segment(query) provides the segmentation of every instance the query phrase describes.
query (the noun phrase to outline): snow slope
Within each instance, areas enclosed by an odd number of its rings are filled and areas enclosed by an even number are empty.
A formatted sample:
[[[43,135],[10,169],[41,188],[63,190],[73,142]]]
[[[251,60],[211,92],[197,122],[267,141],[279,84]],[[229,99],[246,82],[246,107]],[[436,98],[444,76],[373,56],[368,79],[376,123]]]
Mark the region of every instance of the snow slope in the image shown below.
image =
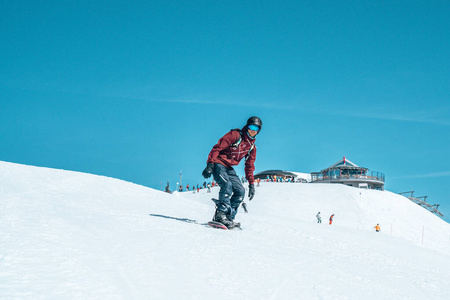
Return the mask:
[[[171,195],[120,180],[87,174],[0,162],[0,299],[372,299],[447,299],[450,292],[450,225],[403,197],[386,191],[361,190],[340,185],[287,183],[265,183],[256,189],[255,199],[248,203],[249,213],[238,212],[237,218],[245,230],[222,231],[202,225],[213,216],[214,205],[210,198],[219,194],[216,187],[212,193],[176,193]],[[320,210],[325,223],[317,224],[314,217]],[[326,220],[331,213],[336,214],[333,225],[328,225]],[[383,232],[375,233],[373,227],[379,222]]]

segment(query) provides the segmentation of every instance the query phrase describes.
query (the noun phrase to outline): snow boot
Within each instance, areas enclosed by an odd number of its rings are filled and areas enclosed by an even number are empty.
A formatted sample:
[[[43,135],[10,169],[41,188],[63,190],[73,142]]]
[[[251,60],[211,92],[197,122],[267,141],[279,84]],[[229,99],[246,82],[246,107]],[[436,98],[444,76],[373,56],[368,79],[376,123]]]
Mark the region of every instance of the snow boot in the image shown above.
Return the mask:
[[[231,228],[235,227],[235,223],[231,220],[228,219],[226,213],[221,211],[216,208],[216,211],[212,221],[215,221],[224,224],[227,228],[231,229]]]

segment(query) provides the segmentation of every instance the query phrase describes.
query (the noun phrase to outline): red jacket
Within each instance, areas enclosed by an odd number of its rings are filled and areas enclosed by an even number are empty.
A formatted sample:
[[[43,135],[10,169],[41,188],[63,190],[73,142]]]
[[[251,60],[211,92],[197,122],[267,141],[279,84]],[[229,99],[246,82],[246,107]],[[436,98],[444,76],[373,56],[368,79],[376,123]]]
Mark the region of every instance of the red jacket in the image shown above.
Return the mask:
[[[246,133],[247,129],[244,126],[241,143],[236,148],[231,146],[240,138],[240,134],[238,131],[232,130],[223,136],[212,149],[208,157],[207,163],[219,163],[228,168],[234,166],[238,165],[242,158],[246,157],[245,166],[245,172],[246,178],[250,184],[254,184],[254,178],[253,173],[255,169],[254,164],[256,157],[256,146],[254,146],[255,140],[250,138]],[[254,148],[250,151],[252,147]]]

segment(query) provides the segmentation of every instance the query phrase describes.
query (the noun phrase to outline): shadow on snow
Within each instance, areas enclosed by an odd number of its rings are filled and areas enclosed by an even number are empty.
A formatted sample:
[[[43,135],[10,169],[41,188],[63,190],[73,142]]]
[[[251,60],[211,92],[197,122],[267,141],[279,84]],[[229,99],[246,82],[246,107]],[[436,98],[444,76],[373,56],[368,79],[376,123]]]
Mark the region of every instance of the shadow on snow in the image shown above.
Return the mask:
[[[150,216],[162,218],[169,219],[171,219],[184,222],[187,223],[191,223],[201,225],[207,225],[207,223],[201,223],[195,220],[190,219],[186,218],[180,218],[163,215],[157,214],[149,214]]]

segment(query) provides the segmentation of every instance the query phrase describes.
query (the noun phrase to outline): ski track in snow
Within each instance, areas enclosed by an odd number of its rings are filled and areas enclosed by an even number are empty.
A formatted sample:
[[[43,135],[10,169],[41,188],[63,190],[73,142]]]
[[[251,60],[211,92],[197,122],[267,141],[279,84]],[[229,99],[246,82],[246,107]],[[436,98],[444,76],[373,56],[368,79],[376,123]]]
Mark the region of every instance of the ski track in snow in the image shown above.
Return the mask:
[[[450,277],[450,225],[403,197],[392,193],[357,189],[340,185],[314,184],[264,183],[257,187],[255,199],[247,202],[249,214],[239,211],[236,219],[242,223],[243,230],[224,231],[203,226],[214,214],[214,204],[210,199],[218,195],[218,187],[209,194],[205,191],[168,194],[116,179],[86,174],[0,162],[0,299],[222,299],[447,299],[450,289],[447,282]],[[320,210],[323,222],[317,225],[315,215]],[[332,213],[336,215],[332,226],[328,225],[328,218]],[[375,233],[373,228],[378,222],[382,227],[381,233]],[[425,237],[422,246],[422,231],[425,227]]]

